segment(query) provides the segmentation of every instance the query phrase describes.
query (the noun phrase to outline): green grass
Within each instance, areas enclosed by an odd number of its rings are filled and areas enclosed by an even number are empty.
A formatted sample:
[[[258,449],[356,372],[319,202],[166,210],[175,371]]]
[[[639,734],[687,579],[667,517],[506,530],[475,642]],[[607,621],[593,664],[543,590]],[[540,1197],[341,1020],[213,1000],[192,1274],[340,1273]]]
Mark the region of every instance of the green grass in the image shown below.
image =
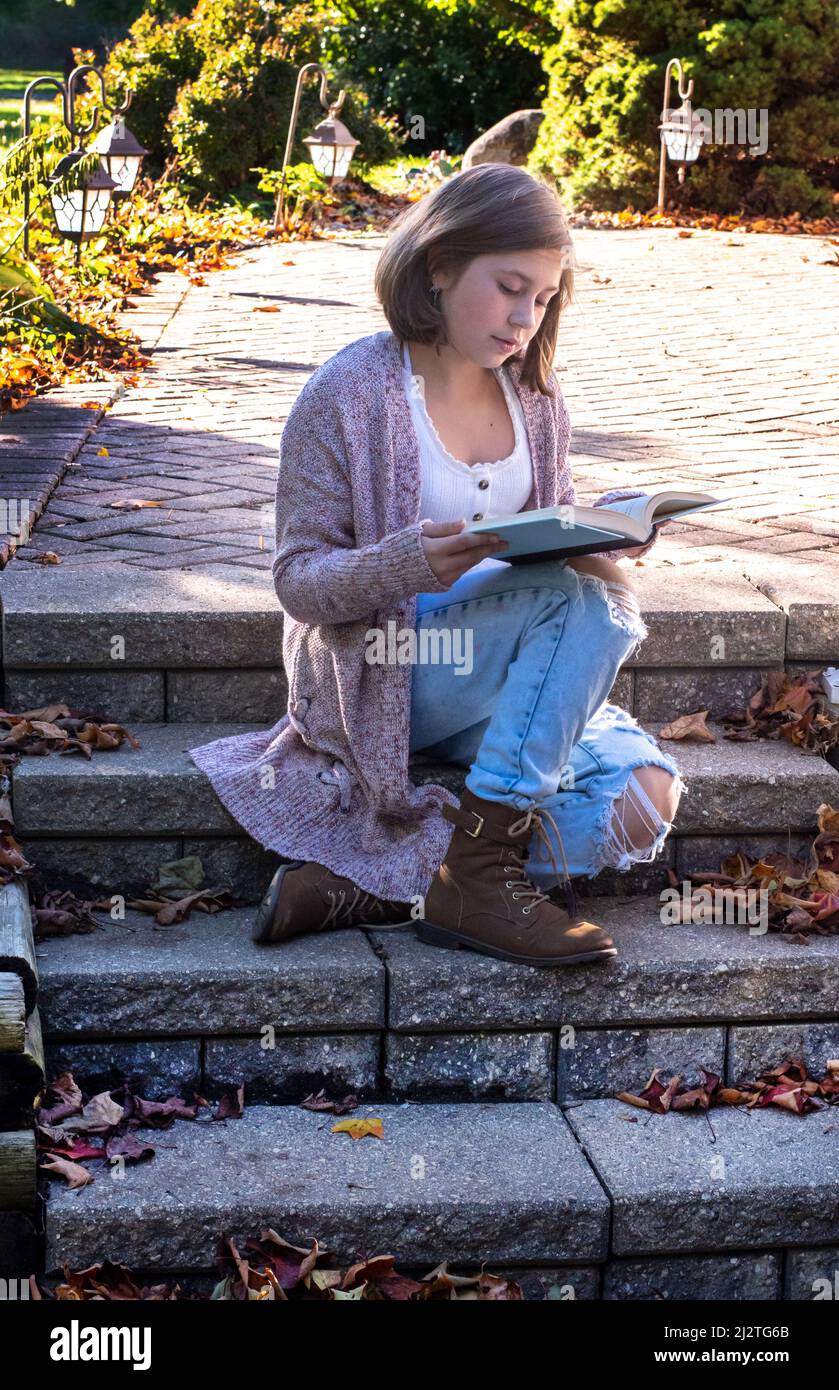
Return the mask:
[[[365,182],[377,192],[385,194],[404,194],[413,188],[421,188],[427,191],[436,184],[437,180],[428,174],[431,161],[427,155],[402,155],[385,163],[367,166],[363,175]],[[422,170],[420,179],[415,182],[409,175],[410,170]]]
[[[50,76],[61,80],[62,74],[54,71],[43,73],[36,71],[0,68],[0,147],[11,145],[22,133],[22,101],[27,85],[37,76]],[[59,113],[58,96],[52,97],[47,87],[34,97],[31,104],[33,125]]]
[[[20,70],[4,68],[0,68],[0,101],[4,102],[9,99],[20,101],[28,84],[38,76],[49,76],[62,81],[62,73],[54,71],[41,72],[37,70]]]
[[[429,162],[428,158],[423,156],[409,158],[403,156],[380,164],[367,166],[363,176],[366,183],[377,192],[389,194],[404,193],[409,186],[409,181],[406,177],[407,169],[412,168],[425,169]]]

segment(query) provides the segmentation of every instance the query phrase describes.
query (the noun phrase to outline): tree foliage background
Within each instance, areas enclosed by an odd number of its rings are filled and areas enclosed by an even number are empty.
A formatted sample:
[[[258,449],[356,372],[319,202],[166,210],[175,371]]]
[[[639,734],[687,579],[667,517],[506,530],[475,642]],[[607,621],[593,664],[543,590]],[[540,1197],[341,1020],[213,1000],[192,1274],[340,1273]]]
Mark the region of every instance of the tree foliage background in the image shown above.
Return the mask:
[[[819,216],[835,212],[834,194],[839,187],[839,7],[834,0],[717,0],[713,7],[696,0],[555,0],[550,13],[556,39],[544,57],[550,79],[545,116],[530,166],[554,173],[566,198],[576,206],[586,201],[599,208],[648,207],[655,201],[659,150],[657,130],[667,58],[678,55],[695,83],[692,105],[709,109],[765,108],[768,114],[768,148],[765,156],[751,157],[741,145],[705,145],[684,186],[683,199],[714,210]]]
[[[348,89],[341,116],[361,141],[354,164],[358,170],[402,153],[419,156],[440,148],[459,155],[476,136],[514,109],[542,106],[547,114],[528,167],[554,177],[570,207],[649,208],[655,200],[659,149],[657,129],[666,61],[677,55],[695,81],[693,104],[712,110],[767,110],[769,143],[766,155],[752,156],[743,145],[705,145],[676,199],[719,212],[815,216],[835,214],[839,187],[839,3],[835,0],[597,0],[197,0],[10,0],[0,0],[0,41],[19,65],[59,66],[68,44],[111,50],[107,75],[137,89],[130,124],[152,152],[148,167],[160,169],[176,156],[179,176],[193,191],[223,195],[249,180],[252,167],[281,164],[297,69],[306,61],[320,62],[330,73],[329,95]],[[316,80],[304,85],[292,162],[309,162],[302,138],[322,117]]]

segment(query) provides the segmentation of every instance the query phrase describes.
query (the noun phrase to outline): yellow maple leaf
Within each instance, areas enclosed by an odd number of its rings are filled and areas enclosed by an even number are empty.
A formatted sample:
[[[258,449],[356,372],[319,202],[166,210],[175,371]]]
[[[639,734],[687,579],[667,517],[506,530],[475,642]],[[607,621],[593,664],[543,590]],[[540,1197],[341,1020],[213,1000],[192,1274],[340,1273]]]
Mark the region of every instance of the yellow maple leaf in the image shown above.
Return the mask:
[[[357,1140],[369,1135],[383,1139],[383,1121],[379,1118],[357,1118],[344,1120],[337,1123],[332,1127],[332,1132],[348,1132],[353,1140]]]

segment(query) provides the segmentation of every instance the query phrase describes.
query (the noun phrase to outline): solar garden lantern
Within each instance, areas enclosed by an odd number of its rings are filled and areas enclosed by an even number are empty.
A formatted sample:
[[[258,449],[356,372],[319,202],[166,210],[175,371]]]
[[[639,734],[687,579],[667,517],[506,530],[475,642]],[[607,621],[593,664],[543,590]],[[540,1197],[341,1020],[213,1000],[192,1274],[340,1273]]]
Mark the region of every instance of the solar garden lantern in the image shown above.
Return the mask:
[[[124,124],[122,117],[129,106],[133,95],[130,89],[122,106],[117,108],[108,104],[103,72],[92,64],[84,64],[75,68],[65,83],[47,76],[34,79],[27,87],[23,102],[23,137],[31,135],[31,100],[34,90],[49,86],[61,95],[63,121],[76,147],[60,160],[51,178],[50,200],[57,229],[62,237],[76,243],[76,265],[80,260],[81,245],[101,233],[112,197],[129,196],[134,186],[142,157],[147,153]],[[103,105],[113,119],[101,132],[88,152],[83,148],[82,139],[92,133],[98,121],[98,108],[94,108],[88,125],[81,129],[76,122],[75,110],[78,82],[90,72],[99,79]],[[77,188],[61,191],[56,185],[66,181],[66,176],[87,153],[99,153],[99,164],[93,171],[82,176]],[[29,256],[29,190],[26,186],[24,193],[24,254]]]
[[[114,112],[112,121],[99,132],[90,149],[101,155],[101,167],[115,184],[112,196],[114,200],[128,198],[134,188],[143,156],[148,153],[125,124],[120,113]]]
[[[308,146],[315,169],[325,177],[332,186],[346,177],[355,148],[360,142],[354,138],[344,123],[337,118],[345,98],[345,90],[341,88],[336,102],[330,103],[327,99],[327,73],[316,63],[308,63],[299,70],[296,85],[285,152],[283,160],[281,185],[277,195],[273,224],[275,231],[282,220],[286,170],[291,154],[298,115],[303,79],[308,72],[315,71],[321,74],[319,97],[322,107],[327,111],[327,118],[318,125],[312,135],[305,137],[303,143]]]
[[[684,181],[686,164],[697,159],[704,137],[705,131],[703,119],[693,112],[691,104],[694,83],[692,77],[685,88],[683,69],[679,59],[674,58],[669,60],[666,68],[663,105],[659,126],[661,146],[657,208],[661,212],[664,208],[667,158],[678,163],[678,179],[681,185]],[[678,90],[682,105],[672,110],[669,105],[669,95],[671,71],[677,69]]]
[[[100,234],[117,184],[104,169],[101,160],[92,173],[83,176],[77,188],[67,191],[53,190],[50,199],[57,228],[62,237],[76,244],[76,265],[80,262],[81,244]],[[63,158],[56,167],[52,182],[59,183],[86,152],[79,148]]]
[[[345,179],[355,147],[360,143],[353,138],[345,124],[331,114],[335,108],[330,108],[330,115],[316,127],[314,134],[304,138],[303,143],[308,145],[314,167],[333,184]]]

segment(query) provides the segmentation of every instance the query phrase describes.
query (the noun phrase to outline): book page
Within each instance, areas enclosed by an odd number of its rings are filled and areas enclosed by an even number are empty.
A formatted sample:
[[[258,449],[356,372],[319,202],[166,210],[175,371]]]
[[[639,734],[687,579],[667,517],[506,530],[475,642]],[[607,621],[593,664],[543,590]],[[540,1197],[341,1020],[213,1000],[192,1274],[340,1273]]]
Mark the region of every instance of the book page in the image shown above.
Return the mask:
[[[672,493],[666,501],[666,495],[646,492],[642,496],[613,502],[602,510],[607,511],[615,511],[627,516],[649,529],[649,524],[644,521],[644,514],[649,508],[651,512],[650,524],[683,515],[731,500],[726,498],[695,502],[685,498],[674,497]],[[656,505],[652,500],[658,495],[660,499]]]

